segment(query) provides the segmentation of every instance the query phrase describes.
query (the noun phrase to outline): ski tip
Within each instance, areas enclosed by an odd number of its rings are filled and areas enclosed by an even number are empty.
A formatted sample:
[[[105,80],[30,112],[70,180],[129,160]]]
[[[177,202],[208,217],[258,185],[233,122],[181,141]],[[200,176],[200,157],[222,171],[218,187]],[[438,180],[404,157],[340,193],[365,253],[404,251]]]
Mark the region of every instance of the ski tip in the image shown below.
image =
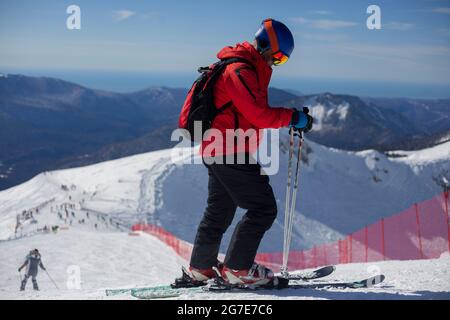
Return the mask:
[[[324,270],[328,270],[332,272],[334,272],[336,270],[336,266],[334,265],[330,265],[326,266],[320,269]]]
[[[381,274],[368,278],[365,282],[367,287],[371,287],[378,284],[382,283],[385,279],[385,275]]]
[[[330,273],[335,271],[336,270],[336,266],[334,265],[329,265],[327,266],[326,266],[316,269],[316,271],[326,271],[330,272]]]

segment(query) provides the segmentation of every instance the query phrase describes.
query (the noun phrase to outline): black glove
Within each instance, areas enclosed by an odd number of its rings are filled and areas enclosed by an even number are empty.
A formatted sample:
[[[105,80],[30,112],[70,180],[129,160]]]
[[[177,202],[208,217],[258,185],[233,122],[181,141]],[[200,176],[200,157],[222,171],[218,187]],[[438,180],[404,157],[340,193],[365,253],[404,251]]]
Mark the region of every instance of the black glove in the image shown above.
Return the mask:
[[[290,127],[294,128],[294,130],[297,130],[302,131],[305,133],[309,132],[312,128],[313,123],[313,119],[309,114],[309,108],[305,107],[303,107],[303,111],[301,111],[295,110],[292,116]]]

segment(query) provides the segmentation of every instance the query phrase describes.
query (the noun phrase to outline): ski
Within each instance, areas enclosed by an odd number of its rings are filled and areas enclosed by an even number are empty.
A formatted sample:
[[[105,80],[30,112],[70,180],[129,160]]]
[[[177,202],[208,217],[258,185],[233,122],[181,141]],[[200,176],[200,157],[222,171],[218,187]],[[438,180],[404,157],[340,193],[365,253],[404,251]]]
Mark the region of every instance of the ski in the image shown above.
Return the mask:
[[[368,288],[372,287],[381,283],[385,280],[385,276],[381,274],[362,280],[358,281],[342,282],[314,283],[308,284],[310,283],[300,284],[290,284],[287,288],[296,289],[309,289],[334,288],[343,289],[347,288],[351,289]]]
[[[322,278],[328,276],[333,273],[336,269],[335,266],[326,266],[312,271],[308,273],[290,274],[289,273],[288,279],[291,280],[300,280],[305,281],[317,279]]]
[[[184,294],[192,294],[210,292],[246,292],[267,290],[268,291],[274,291],[288,289],[348,289],[353,289],[368,288],[379,284],[385,280],[385,275],[379,275],[358,281],[342,282],[328,282],[306,283],[295,283],[299,280],[289,280],[282,278],[278,278],[279,282],[275,287],[274,285],[253,287],[232,286],[224,284],[223,281],[214,281],[202,287],[178,288],[173,288],[169,286],[152,287],[135,289],[131,289],[131,295],[136,298],[141,299],[158,299],[174,297],[178,297]]]
[[[141,289],[152,288],[156,290],[161,289],[165,289],[170,288],[170,285],[159,285],[161,286],[147,287],[139,287],[127,288],[107,289],[105,291],[106,296],[112,296],[121,295],[130,294],[132,290],[137,290]]]
[[[199,293],[206,292],[200,287],[173,288],[169,285],[164,286],[154,287],[139,288],[135,289],[131,289],[131,296],[140,299],[161,299],[174,297],[178,297],[181,295],[186,294]]]
[[[306,273],[294,273],[289,275],[289,280],[297,280],[308,281],[325,277],[332,273],[336,270],[335,266],[326,266],[314,270],[310,272]],[[170,285],[163,285],[156,287],[142,287],[126,288],[110,289],[106,289],[105,292],[106,296],[113,296],[120,295],[129,294],[133,291],[138,292],[141,290],[150,289],[158,291],[166,291],[170,289],[173,289],[173,285],[169,286]],[[177,283],[177,280],[174,282]]]
[[[281,282],[276,286],[261,286],[254,288],[250,287],[234,286],[227,285],[223,283],[217,281],[206,286],[202,288],[204,291],[217,292],[240,291],[270,290],[293,289],[327,289],[329,288],[344,289],[348,288],[351,289],[368,288],[377,285],[385,280],[385,275],[378,275],[369,278],[358,281],[342,282],[327,282],[305,283],[291,283]]]

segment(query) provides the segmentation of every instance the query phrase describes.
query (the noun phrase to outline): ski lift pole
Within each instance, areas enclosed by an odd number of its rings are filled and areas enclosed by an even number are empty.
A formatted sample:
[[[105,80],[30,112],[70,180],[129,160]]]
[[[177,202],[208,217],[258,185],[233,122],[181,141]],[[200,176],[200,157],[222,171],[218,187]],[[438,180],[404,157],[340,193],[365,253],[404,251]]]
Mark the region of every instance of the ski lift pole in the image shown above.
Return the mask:
[[[294,219],[295,208],[298,185],[299,170],[301,159],[301,151],[303,144],[303,138],[301,130],[295,133],[292,127],[290,130],[290,143],[288,165],[288,175],[286,197],[285,210],[285,214],[283,252],[283,259],[282,263],[281,272],[282,276],[286,278],[288,277],[288,261],[291,242],[292,236],[292,230]],[[299,136],[299,141],[297,151],[297,159],[295,176],[292,178],[292,161],[294,150],[294,142],[295,136]],[[294,178],[293,189],[291,191],[292,180]]]

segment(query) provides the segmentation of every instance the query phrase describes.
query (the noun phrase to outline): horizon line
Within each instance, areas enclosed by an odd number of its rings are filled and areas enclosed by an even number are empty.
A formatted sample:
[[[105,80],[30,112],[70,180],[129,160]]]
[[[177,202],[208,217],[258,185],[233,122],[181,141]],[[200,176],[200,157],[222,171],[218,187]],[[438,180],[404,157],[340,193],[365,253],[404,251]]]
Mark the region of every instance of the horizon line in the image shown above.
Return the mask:
[[[5,76],[23,76],[33,78],[47,78],[61,80],[70,83],[92,90],[121,94],[128,94],[155,88],[178,89],[184,89],[188,90],[189,86],[166,85],[164,84],[143,86],[139,89],[123,90],[112,89],[112,88],[107,89],[81,83],[80,80],[75,80],[69,79],[63,76],[47,75],[39,75],[22,73],[24,70],[17,69],[17,73],[13,72],[2,72],[2,67],[0,67],[0,78],[5,78]],[[372,95],[344,92],[328,89],[314,91],[295,88],[291,88],[275,84],[268,88],[281,90],[285,92],[299,97],[317,95],[329,93],[335,95],[347,95],[368,98],[410,99],[427,100],[446,100],[450,99],[450,95],[446,96],[432,97],[413,97],[402,94],[394,95],[386,95],[376,94]],[[349,79],[341,78],[329,78],[311,77],[307,76],[303,77],[298,77],[284,76],[284,80],[299,81],[304,81],[311,80],[315,81],[332,82],[363,83],[368,84],[384,84],[384,83],[415,87],[429,87],[436,86],[442,88],[450,88],[450,84],[426,83],[411,82],[376,80]],[[151,71],[96,70],[94,69],[59,69],[33,68],[29,71],[70,72],[74,72],[87,73],[92,72],[136,74],[147,75],[155,75],[166,74],[165,72]],[[195,72],[174,72],[172,71],[167,73],[187,76]],[[194,77],[191,82],[195,82]],[[10,69],[9,67],[4,69]]]

